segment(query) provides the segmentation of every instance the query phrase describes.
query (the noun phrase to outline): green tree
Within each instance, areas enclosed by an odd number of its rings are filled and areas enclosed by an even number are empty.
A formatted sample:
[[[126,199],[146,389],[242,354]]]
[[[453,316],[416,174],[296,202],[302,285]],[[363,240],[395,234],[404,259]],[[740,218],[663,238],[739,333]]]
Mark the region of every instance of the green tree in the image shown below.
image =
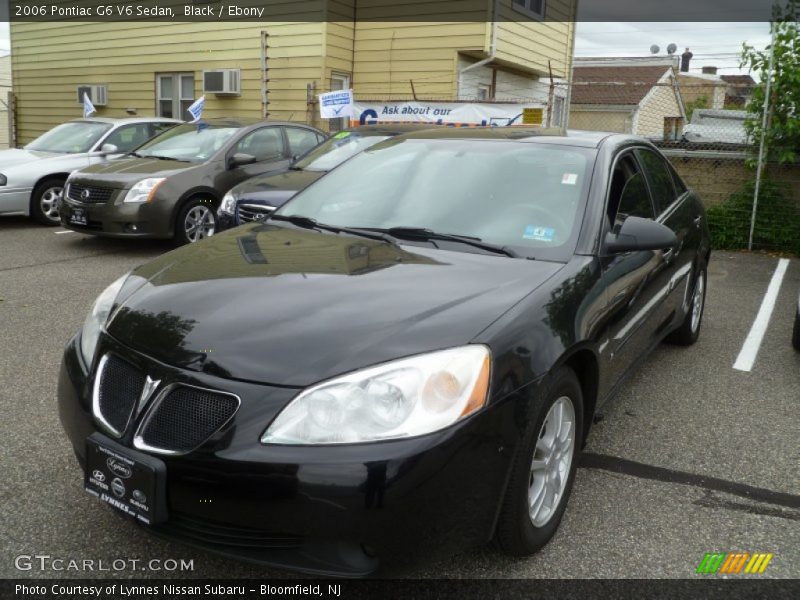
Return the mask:
[[[749,114],[744,126],[756,145],[760,143],[763,133],[767,148],[766,160],[783,164],[796,162],[800,151],[800,27],[797,20],[800,8],[797,0],[787,0],[783,9],[777,5],[773,12],[771,31],[774,37],[774,53],[772,70],[770,74],[770,47],[760,51],[745,43],[742,51],[741,66],[749,68],[760,80],[747,107]],[[767,81],[771,81],[767,126],[763,129],[763,115]]]

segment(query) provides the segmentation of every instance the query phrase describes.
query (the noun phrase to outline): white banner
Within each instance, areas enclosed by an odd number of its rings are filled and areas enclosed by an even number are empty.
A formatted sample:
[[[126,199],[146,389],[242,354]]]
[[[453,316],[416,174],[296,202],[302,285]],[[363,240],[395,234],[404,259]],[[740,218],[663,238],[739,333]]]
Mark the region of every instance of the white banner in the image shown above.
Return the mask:
[[[320,103],[320,110],[321,118],[326,119],[343,118],[352,118],[353,114],[353,94],[352,90],[338,90],[319,95]]]
[[[515,104],[411,101],[405,102],[366,102],[356,101],[354,105],[354,125],[405,122],[482,126],[542,125],[544,121],[544,107],[540,104]]]

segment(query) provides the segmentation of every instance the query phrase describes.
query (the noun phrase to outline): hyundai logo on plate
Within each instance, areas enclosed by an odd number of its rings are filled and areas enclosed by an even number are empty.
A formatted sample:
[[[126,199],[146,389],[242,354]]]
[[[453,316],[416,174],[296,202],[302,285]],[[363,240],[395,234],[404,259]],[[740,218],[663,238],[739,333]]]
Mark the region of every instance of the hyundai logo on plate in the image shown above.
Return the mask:
[[[126,479],[132,475],[132,469],[127,465],[121,461],[117,459],[112,457],[107,459],[107,465],[111,472],[119,477]]]
[[[95,480],[101,483],[105,481],[105,477],[104,473],[97,469],[93,471],[92,476]]]

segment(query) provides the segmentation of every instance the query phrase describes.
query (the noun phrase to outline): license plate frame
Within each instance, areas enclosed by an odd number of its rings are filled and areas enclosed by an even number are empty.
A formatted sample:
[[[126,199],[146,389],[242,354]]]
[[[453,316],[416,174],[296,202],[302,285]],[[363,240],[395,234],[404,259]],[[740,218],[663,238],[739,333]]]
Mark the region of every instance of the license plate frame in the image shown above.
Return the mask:
[[[167,517],[166,498],[166,464],[159,459],[123,446],[99,433],[94,433],[86,439],[86,458],[84,474],[84,490],[119,511],[132,517],[146,525],[153,525],[166,521]]]

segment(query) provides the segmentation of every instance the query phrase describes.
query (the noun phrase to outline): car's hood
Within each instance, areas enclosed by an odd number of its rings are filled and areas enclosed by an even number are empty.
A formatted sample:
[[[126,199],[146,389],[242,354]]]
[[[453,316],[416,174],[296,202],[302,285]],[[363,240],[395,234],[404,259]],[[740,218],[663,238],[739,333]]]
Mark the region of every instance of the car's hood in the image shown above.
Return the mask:
[[[326,172],[297,170],[278,174],[251,178],[234,187],[231,191],[240,201],[251,201],[267,203],[272,206],[279,206],[300,191],[321,177]]]
[[[407,245],[403,247],[369,239],[304,230],[270,223],[247,225],[162,256],[136,270],[120,294],[121,305],[106,329],[117,340],[164,363],[232,378],[288,386],[304,386],[355,369],[401,357],[469,343],[482,330],[561,268],[558,264]]]
[[[180,161],[131,157],[112,160],[104,163],[92,165],[81,170],[73,176],[73,181],[84,182],[84,181],[99,182],[115,187],[126,187],[144,178],[153,177],[168,177],[184,170],[197,166],[197,164]]]
[[[73,155],[58,153],[41,152],[22,149],[9,149],[0,151],[0,170],[15,165],[41,161],[51,159],[59,159],[66,157],[86,156],[85,154],[77,155]]]

